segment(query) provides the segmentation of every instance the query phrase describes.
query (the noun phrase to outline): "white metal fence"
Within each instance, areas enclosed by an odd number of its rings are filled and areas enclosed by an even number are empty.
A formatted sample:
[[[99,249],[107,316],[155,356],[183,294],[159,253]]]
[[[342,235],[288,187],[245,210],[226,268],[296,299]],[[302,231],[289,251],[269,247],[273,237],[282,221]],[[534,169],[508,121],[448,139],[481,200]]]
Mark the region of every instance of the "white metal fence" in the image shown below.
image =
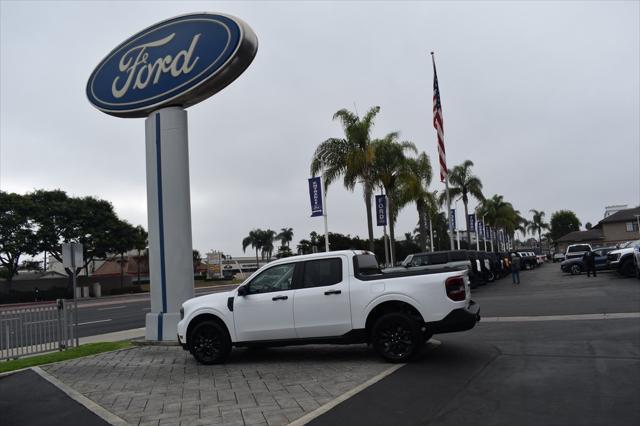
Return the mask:
[[[65,349],[73,346],[75,341],[73,319],[73,305],[59,298],[55,303],[17,308],[0,309],[0,360],[13,359],[28,355]]]

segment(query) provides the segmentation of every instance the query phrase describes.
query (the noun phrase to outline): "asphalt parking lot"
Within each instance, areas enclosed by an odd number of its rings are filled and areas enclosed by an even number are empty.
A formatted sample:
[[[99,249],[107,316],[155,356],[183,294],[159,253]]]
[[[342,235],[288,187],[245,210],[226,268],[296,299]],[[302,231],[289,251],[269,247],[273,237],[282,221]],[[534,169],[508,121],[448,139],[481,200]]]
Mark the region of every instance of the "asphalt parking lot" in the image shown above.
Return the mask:
[[[189,354],[176,347],[142,347],[52,365],[42,368],[49,374],[128,423],[144,425],[180,424],[277,425],[303,421],[315,425],[374,425],[405,424],[454,425],[469,424],[492,425],[640,425],[640,281],[605,272],[594,278],[561,274],[558,264],[547,264],[538,269],[521,273],[522,285],[512,285],[509,277],[474,290],[473,298],[481,304],[483,319],[472,331],[437,336],[414,362],[400,367],[384,363],[364,345],[275,348],[262,351],[234,350],[228,364],[208,367],[197,365]],[[347,392],[351,397],[338,399]]]

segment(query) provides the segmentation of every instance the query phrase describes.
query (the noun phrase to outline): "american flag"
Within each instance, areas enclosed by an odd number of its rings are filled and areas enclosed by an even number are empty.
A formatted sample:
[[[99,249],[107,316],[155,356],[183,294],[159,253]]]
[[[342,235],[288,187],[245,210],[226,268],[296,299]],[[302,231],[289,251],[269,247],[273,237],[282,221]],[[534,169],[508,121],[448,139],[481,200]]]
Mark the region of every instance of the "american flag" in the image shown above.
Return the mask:
[[[441,183],[445,181],[447,173],[446,158],[444,142],[444,136],[442,112],[439,88],[435,63],[432,52],[432,57],[434,73],[433,96],[433,112],[434,116],[433,121],[433,125],[437,132],[438,151],[440,167],[440,175]]]

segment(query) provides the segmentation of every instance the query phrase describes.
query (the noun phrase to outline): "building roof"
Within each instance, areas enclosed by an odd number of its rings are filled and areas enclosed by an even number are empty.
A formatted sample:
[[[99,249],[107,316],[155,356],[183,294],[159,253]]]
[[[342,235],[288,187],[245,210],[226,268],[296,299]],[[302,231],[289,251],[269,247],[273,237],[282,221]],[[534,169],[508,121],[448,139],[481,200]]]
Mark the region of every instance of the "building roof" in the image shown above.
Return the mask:
[[[633,221],[637,220],[636,216],[640,214],[640,206],[628,209],[621,210],[601,220],[598,224],[607,223],[624,222]]]
[[[602,231],[599,229],[590,229],[592,230],[578,231],[574,231],[567,234],[559,238],[556,242],[585,242],[599,240],[603,238]]]

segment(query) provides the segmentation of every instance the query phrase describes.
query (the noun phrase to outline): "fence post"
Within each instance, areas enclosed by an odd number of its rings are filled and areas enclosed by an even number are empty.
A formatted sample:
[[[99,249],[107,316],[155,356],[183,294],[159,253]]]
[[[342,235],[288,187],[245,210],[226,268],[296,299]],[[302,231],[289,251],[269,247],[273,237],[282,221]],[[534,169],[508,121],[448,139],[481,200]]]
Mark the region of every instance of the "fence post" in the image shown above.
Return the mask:
[[[63,316],[61,312],[64,308],[63,301],[62,299],[56,299],[57,315],[57,333],[58,347],[59,351],[65,350],[66,346],[63,342]]]

